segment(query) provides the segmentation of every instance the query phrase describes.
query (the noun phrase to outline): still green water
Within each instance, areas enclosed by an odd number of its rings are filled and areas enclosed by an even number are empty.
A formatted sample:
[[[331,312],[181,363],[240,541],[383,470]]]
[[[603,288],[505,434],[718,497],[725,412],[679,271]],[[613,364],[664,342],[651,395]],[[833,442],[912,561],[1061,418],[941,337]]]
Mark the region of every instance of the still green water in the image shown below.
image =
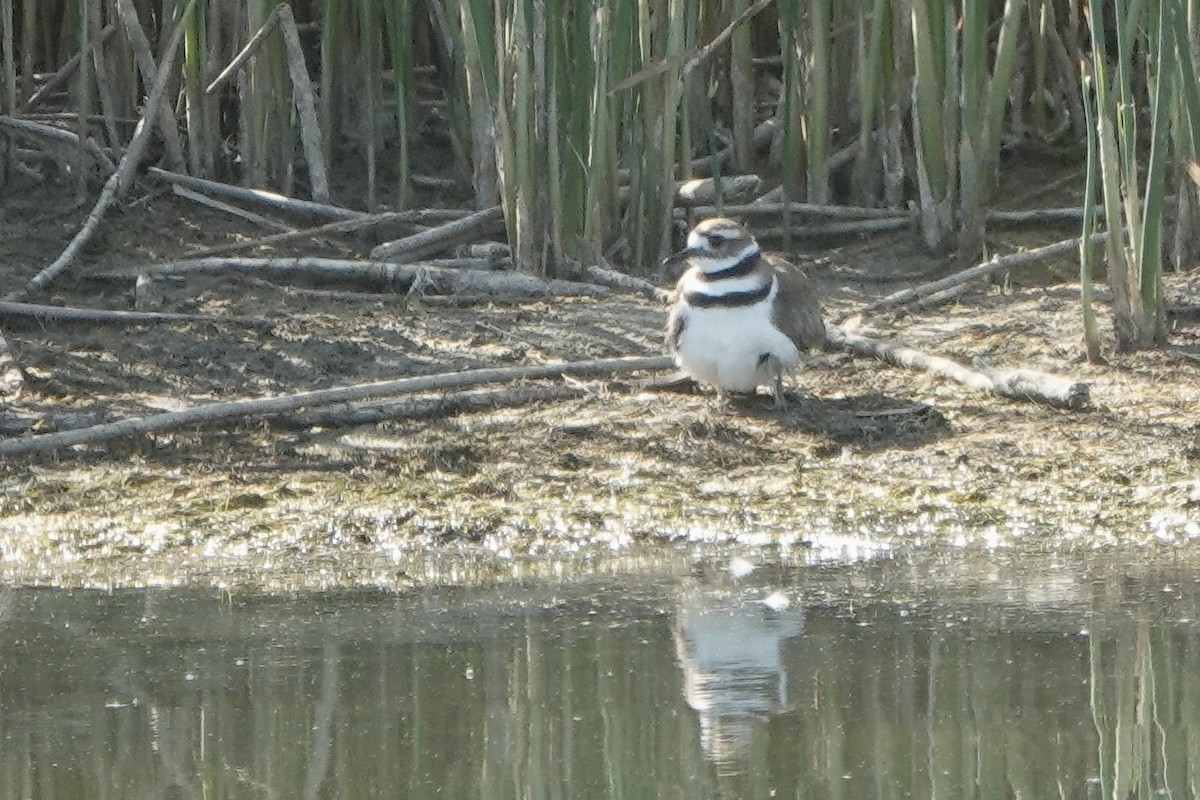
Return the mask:
[[[843,565],[764,567],[737,578],[716,558],[684,577],[377,593],[239,597],[210,592],[154,590],[116,592],[0,589],[0,798],[1024,798],[1196,797],[1200,762],[1200,570],[1176,564],[1138,565],[1136,559],[1072,562],[950,557]]]

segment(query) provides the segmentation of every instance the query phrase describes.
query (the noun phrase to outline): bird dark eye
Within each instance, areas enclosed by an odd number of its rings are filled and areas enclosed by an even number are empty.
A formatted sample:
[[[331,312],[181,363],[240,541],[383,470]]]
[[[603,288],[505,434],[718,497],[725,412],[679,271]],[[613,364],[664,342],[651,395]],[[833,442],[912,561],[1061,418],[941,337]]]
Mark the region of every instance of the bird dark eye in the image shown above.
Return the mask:
[[[707,234],[706,238],[710,245],[717,247],[724,243],[726,240],[724,236],[716,233]]]

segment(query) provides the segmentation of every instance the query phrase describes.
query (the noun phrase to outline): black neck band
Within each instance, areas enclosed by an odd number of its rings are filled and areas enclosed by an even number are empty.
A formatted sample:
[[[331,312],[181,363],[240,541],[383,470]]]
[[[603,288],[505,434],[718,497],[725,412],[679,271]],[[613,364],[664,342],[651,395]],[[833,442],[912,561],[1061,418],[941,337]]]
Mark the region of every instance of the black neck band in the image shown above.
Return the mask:
[[[771,293],[773,281],[769,281],[757,289],[741,292],[735,292],[723,294],[709,294],[701,292],[685,292],[683,299],[691,306],[697,308],[727,308],[753,305],[766,299]]]
[[[744,277],[752,273],[757,266],[762,252],[756,249],[731,266],[715,272],[701,272],[702,278],[705,282]]]

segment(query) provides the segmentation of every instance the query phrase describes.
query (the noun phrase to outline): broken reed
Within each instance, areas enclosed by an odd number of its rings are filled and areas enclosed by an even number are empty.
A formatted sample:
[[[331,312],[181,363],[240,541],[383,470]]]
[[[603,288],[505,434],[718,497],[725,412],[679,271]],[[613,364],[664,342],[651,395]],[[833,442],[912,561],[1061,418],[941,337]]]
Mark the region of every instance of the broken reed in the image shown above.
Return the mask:
[[[918,229],[926,247],[974,259],[983,245],[983,213],[998,183],[999,153],[1006,142],[1078,143],[1087,132],[1078,63],[1094,47],[1076,4],[1031,0],[987,4],[952,0],[758,1],[702,0],[293,0],[304,68],[317,87],[318,155],[301,131],[301,110],[276,7],[270,0],[205,0],[184,20],[175,4],[143,0],[30,1],[0,4],[6,106],[19,111],[34,95],[33,74],[55,71],[88,43],[68,105],[85,121],[97,115],[105,124],[86,126],[86,135],[123,148],[162,41],[176,23],[187,27],[176,95],[183,138],[164,128],[167,162],[198,174],[301,194],[315,192],[314,158],[360,178],[342,201],[402,207],[413,200],[413,152],[448,143],[479,207],[501,204],[514,249],[524,267],[544,274],[607,255],[639,272],[649,270],[671,246],[673,189],[698,164],[718,174],[753,171],[780,182],[793,200],[917,208]],[[1158,71],[1121,89],[1125,108],[1162,108],[1151,167],[1159,175],[1165,151],[1194,159],[1198,128],[1178,102],[1200,94],[1182,74],[1177,90],[1153,80]],[[1116,5],[1118,44],[1138,35],[1149,49],[1190,55],[1197,29],[1167,0]],[[1128,125],[1116,125],[1114,146],[1129,162],[1100,180],[1135,187],[1137,149]],[[265,25],[270,35],[229,81],[214,89],[211,81]],[[1155,222],[1127,222],[1142,239],[1128,250],[1153,258]],[[1154,298],[1153,263],[1136,289],[1148,302]],[[1157,69],[1186,74],[1183,56]],[[1129,43],[1115,53],[1119,66],[1129,60]],[[1170,25],[1154,28],[1160,7]],[[1190,240],[1177,235],[1177,253]]]

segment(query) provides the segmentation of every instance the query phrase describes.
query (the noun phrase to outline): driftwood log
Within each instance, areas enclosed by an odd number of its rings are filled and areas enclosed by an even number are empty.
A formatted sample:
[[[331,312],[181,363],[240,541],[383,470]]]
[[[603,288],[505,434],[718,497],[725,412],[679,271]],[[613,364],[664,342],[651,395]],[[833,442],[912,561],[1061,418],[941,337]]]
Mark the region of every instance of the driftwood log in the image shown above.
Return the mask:
[[[315,257],[258,259],[250,258],[213,257],[178,261],[111,271],[94,277],[107,280],[135,280],[142,276],[159,276],[232,273],[244,273],[294,281],[315,279],[351,281],[361,286],[371,286],[383,291],[407,291],[416,294],[426,293],[438,295],[475,294],[523,295],[527,297],[578,296],[602,297],[609,293],[608,288],[594,284],[560,280],[543,280],[525,273],[448,267],[429,263],[398,264],[381,261],[319,258]],[[480,259],[467,259],[474,264]]]
[[[830,328],[827,335],[827,343],[835,348],[912,369],[925,371],[960,383],[973,389],[990,392],[1006,398],[1046,403],[1054,407],[1077,410],[1087,406],[1090,394],[1088,385],[1063,377],[1027,369],[999,370],[976,370],[948,358],[927,354],[898,341],[876,339],[848,332],[839,328]]]

